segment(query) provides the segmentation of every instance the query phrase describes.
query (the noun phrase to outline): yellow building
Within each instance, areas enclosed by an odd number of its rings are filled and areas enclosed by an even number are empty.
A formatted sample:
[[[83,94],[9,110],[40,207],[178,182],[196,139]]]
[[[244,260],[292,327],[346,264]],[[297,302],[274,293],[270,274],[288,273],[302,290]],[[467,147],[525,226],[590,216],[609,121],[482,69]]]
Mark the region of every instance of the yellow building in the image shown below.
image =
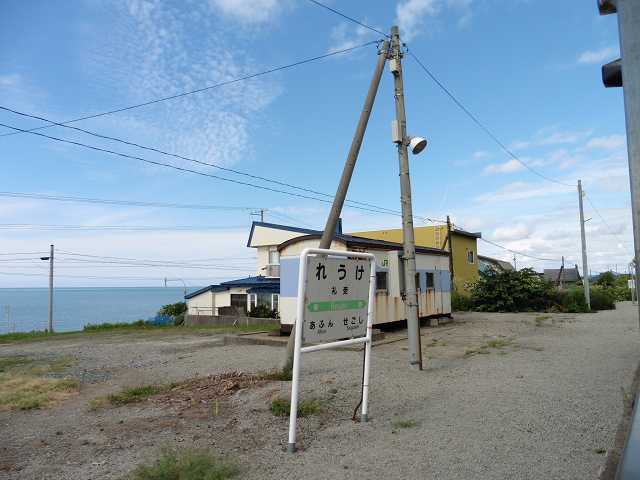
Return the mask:
[[[430,226],[414,227],[414,240],[416,246],[439,248],[451,252],[449,269],[457,290],[461,293],[468,294],[465,285],[476,282],[479,278],[478,271],[477,248],[477,239],[481,237],[481,233],[472,233],[451,227],[451,241],[447,241],[448,235],[447,225]],[[402,229],[383,230],[349,233],[354,236],[399,243],[403,243],[403,234]]]

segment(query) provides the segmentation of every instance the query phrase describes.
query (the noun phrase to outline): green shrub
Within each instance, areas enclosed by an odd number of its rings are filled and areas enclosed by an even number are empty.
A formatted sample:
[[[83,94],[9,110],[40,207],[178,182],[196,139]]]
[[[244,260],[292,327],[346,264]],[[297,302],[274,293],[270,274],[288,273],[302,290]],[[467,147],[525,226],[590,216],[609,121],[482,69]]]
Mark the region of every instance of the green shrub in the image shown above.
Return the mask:
[[[473,310],[474,306],[472,299],[468,296],[459,293],[452,281],[451,290],[451,307],[452,311],[468,311]]]
[[[631,301],[631,292],[626,283],[624,286],[615,286],[607,290],[614,296],[615,301]]]
[[[562,292],[561,297],[561,302],[562,308],[564,312],[573,313],[585,313],[589,311],[587,307],[586,300],[584,294],[584,288],[580,288],[566,292]]]
[[[264,318],[279,318],[279,314],[277,310],[271,309],[268,302],[264,305],[258,305],[251,310],[247,315],[251,317]]]
[[[479,280],[471,286],[471,300],[478,311],[506,312],[543,311],[549,309],[557,299],[557,294],[553,285],[549,282],[543,281],[533,269],[527,268],[520,270],[504,270],[498,271],[490,267],[485,270],[485,278]]]
[[[185,313],[189,310],[186,302],[178,302],[176,303],[167,305],[163,305],[159,311],[158,310],[157,316],[169,316],[173,318]]]
[[[591,308],[594,310],[607,310],[616,308],[615,303],[615,299],[613,294],[606,290],[601,289],[597,288],[590,288],[590,298]]]

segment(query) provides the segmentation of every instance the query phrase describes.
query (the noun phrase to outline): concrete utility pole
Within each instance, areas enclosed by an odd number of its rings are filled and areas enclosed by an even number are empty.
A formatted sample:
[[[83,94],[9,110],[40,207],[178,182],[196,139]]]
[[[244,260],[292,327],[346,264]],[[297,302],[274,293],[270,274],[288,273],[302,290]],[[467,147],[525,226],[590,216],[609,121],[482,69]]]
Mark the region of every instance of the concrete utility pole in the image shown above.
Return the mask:
[[[583,279],[585,300],[588,309],[591,309],[590,303],[590,299],[589,278],[587,264],[587,252],[585,230],[585,224],[583,208],[583,199],[584,193],[581,186],[581,180],[578,180],[579,205],[580,213],[581,236],[582,246]]]
[[[403,80],[401,63],[402,53],[397,25],[391,28],[392,44],[392,50],[390,60],[395,62],[395,69],[392,69],[394,76],[396,116],[399,128],[400,138],[397,143],[398,147],[403,229],[403,247],[404,253],[407,320],[409,355],[410,370],[422,370],[422,359],[418,303],[418,296],[416,290],[416,269],[414,235],[408,155],[408,142],[406,130],[406,121],[404,99]]]
[[[49,281],[49,294],[48,317],[48,324],[47,331],[52,334],[53,330],[52,316],[53,302],[53,269],[54,249],[54,245],[51,245],[49,257],[41,257],[41,260],[49,260],[50,264]]]
[[[447,215],[447,235],[449,250],[449,261],[450,279],[450,283],[454,282],[454,269],[452,253],[452,231],[450,219],[449,215]]]
[[[385,41],[380,51],[378,60],[357,128],[352,143],[332,207],[319,245],[319,249],[329,249],[331,245],[344,203],[363,139],[373,106],[389,51],[390,41]],[[293,327],[285,351],[285,355],[282,367],[292,369],[294,352],[296,322]]]
[[[621,63],[619,83],[615,82],[609,85],[605,81],[605,86],[618,86],[622,85],[624,98],[627,141],[631,190],[635,259],[640,259],[640,5],[638,0],[598,0],[598,6],[601,15],[616,13],[618,18]],[[603,66],[603,82],[604,80],[605,69]],[[638,304],[640,314],[640,301]]]
[[[379,57],[361,115],[344,168],[343,172],[331,210],[319,247],[321,249],[329,249],[339,220],[354,169],[373,106],[386,61],[390,45],[389,41],[385,41],[382,48],[378,53]]]

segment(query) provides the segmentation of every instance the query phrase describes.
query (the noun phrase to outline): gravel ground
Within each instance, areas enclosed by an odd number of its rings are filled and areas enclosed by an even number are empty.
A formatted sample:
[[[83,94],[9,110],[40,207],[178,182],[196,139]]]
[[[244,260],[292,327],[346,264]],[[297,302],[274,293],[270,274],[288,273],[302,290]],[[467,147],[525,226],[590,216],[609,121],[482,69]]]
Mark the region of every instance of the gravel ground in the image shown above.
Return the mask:
[[[342,349],[302,355],[300,398],[321,398],[327,412],[299,419],[295,454],[286,453],[288,418],[273,417],[268,407],[273,398],[290,396],[290,382],[254,382],[230,395],[213,399],[200,390],[181,395],[161,395],[138,404],[90,409],[91,398],[124,388],[154,382],[164,383],[234,371],[254,374],[275,369],[282,361],[283,348],[267,346],[224,346],[220,336],[177,332],[81,334],[0,346],[0,358],[15,355],[77,357],[82,364],[67,371],[86,383],[81,393],[52,408],[34,411],[0,411],[0,479],[78,479],[123,478],[141,462],[150,463],[164,443],[179,447],[197,445],[233,455],[243,468],[242,479],[293,478],[596,479],[606,457],[595,450],[610,448],[623,406],[620,387],[629,390],[640,356],[637,307],[623,301],[616,310],[591,314],[499,314],[471,313],[455,315],[455,324],[422,329],[424,372],[409,372],[406,332],[397,331],[387,335],[387,342],[373,347],[368,423],[350,421],[361,391],[362,352]],[[492,342],[508,343],[501,348],[479,348]],[[469,350],[490,352],[465,354]]]

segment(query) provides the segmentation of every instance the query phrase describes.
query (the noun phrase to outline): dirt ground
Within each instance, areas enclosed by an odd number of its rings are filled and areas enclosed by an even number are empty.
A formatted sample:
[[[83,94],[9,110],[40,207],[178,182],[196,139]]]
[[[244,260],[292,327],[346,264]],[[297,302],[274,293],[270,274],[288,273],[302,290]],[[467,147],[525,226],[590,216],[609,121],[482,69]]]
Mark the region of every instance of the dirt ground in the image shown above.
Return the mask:
[[[136,464],[151,462],[162,445],[208,447],[211,451],[234,455],[250,478],[284,478],[277,463],[286,458],[288,418],[275,417],[268,408],[277,397],[290,398],[290,382],[260,380],[256,375],[277,368],[284,349],[267,346],[224,346],[221,337],[204,331],[185,333],[171,331],[81,334],[0,345],[0,358],[14,355],[78,357],[85,382],[79,393],[53,408],[30,411],[0,411],[0,478],[68,479],[127,478]],[[544,314],[456,315],[454,323],[422,330],[422,350],[426,373],[422,376],[447,377],[459,375],[488,361],[505,362],[500,357],[531,355],[537,361],[544,358],[544,349],[554,349],[556,339],[573,323],[585,323],[580,315]],[[321,369],[312,355],[314,385],[303,394],[320,397],[329,407],[323,414],[310,416],[300,422],[297,444],[302,452],[320,448],[314,440],[323,430],[352,428],[349,423],[359,396],[361,368],[356,362],[348,375],[343,375],[332,365]],[[398,387],[406,374],[408,357],[406,331],[388,333],[386,340],[373,348],[373,362],[398,371]],[[186,380],[191,382],[157,394],[142,402],[116,406],[95,401],[112,392],[145,384]],[[335,353],[331,361],[362,356],[358,352]],[[346,478],[371,478],[364,473]],[[637,365],[637,356],[628,363]]]

